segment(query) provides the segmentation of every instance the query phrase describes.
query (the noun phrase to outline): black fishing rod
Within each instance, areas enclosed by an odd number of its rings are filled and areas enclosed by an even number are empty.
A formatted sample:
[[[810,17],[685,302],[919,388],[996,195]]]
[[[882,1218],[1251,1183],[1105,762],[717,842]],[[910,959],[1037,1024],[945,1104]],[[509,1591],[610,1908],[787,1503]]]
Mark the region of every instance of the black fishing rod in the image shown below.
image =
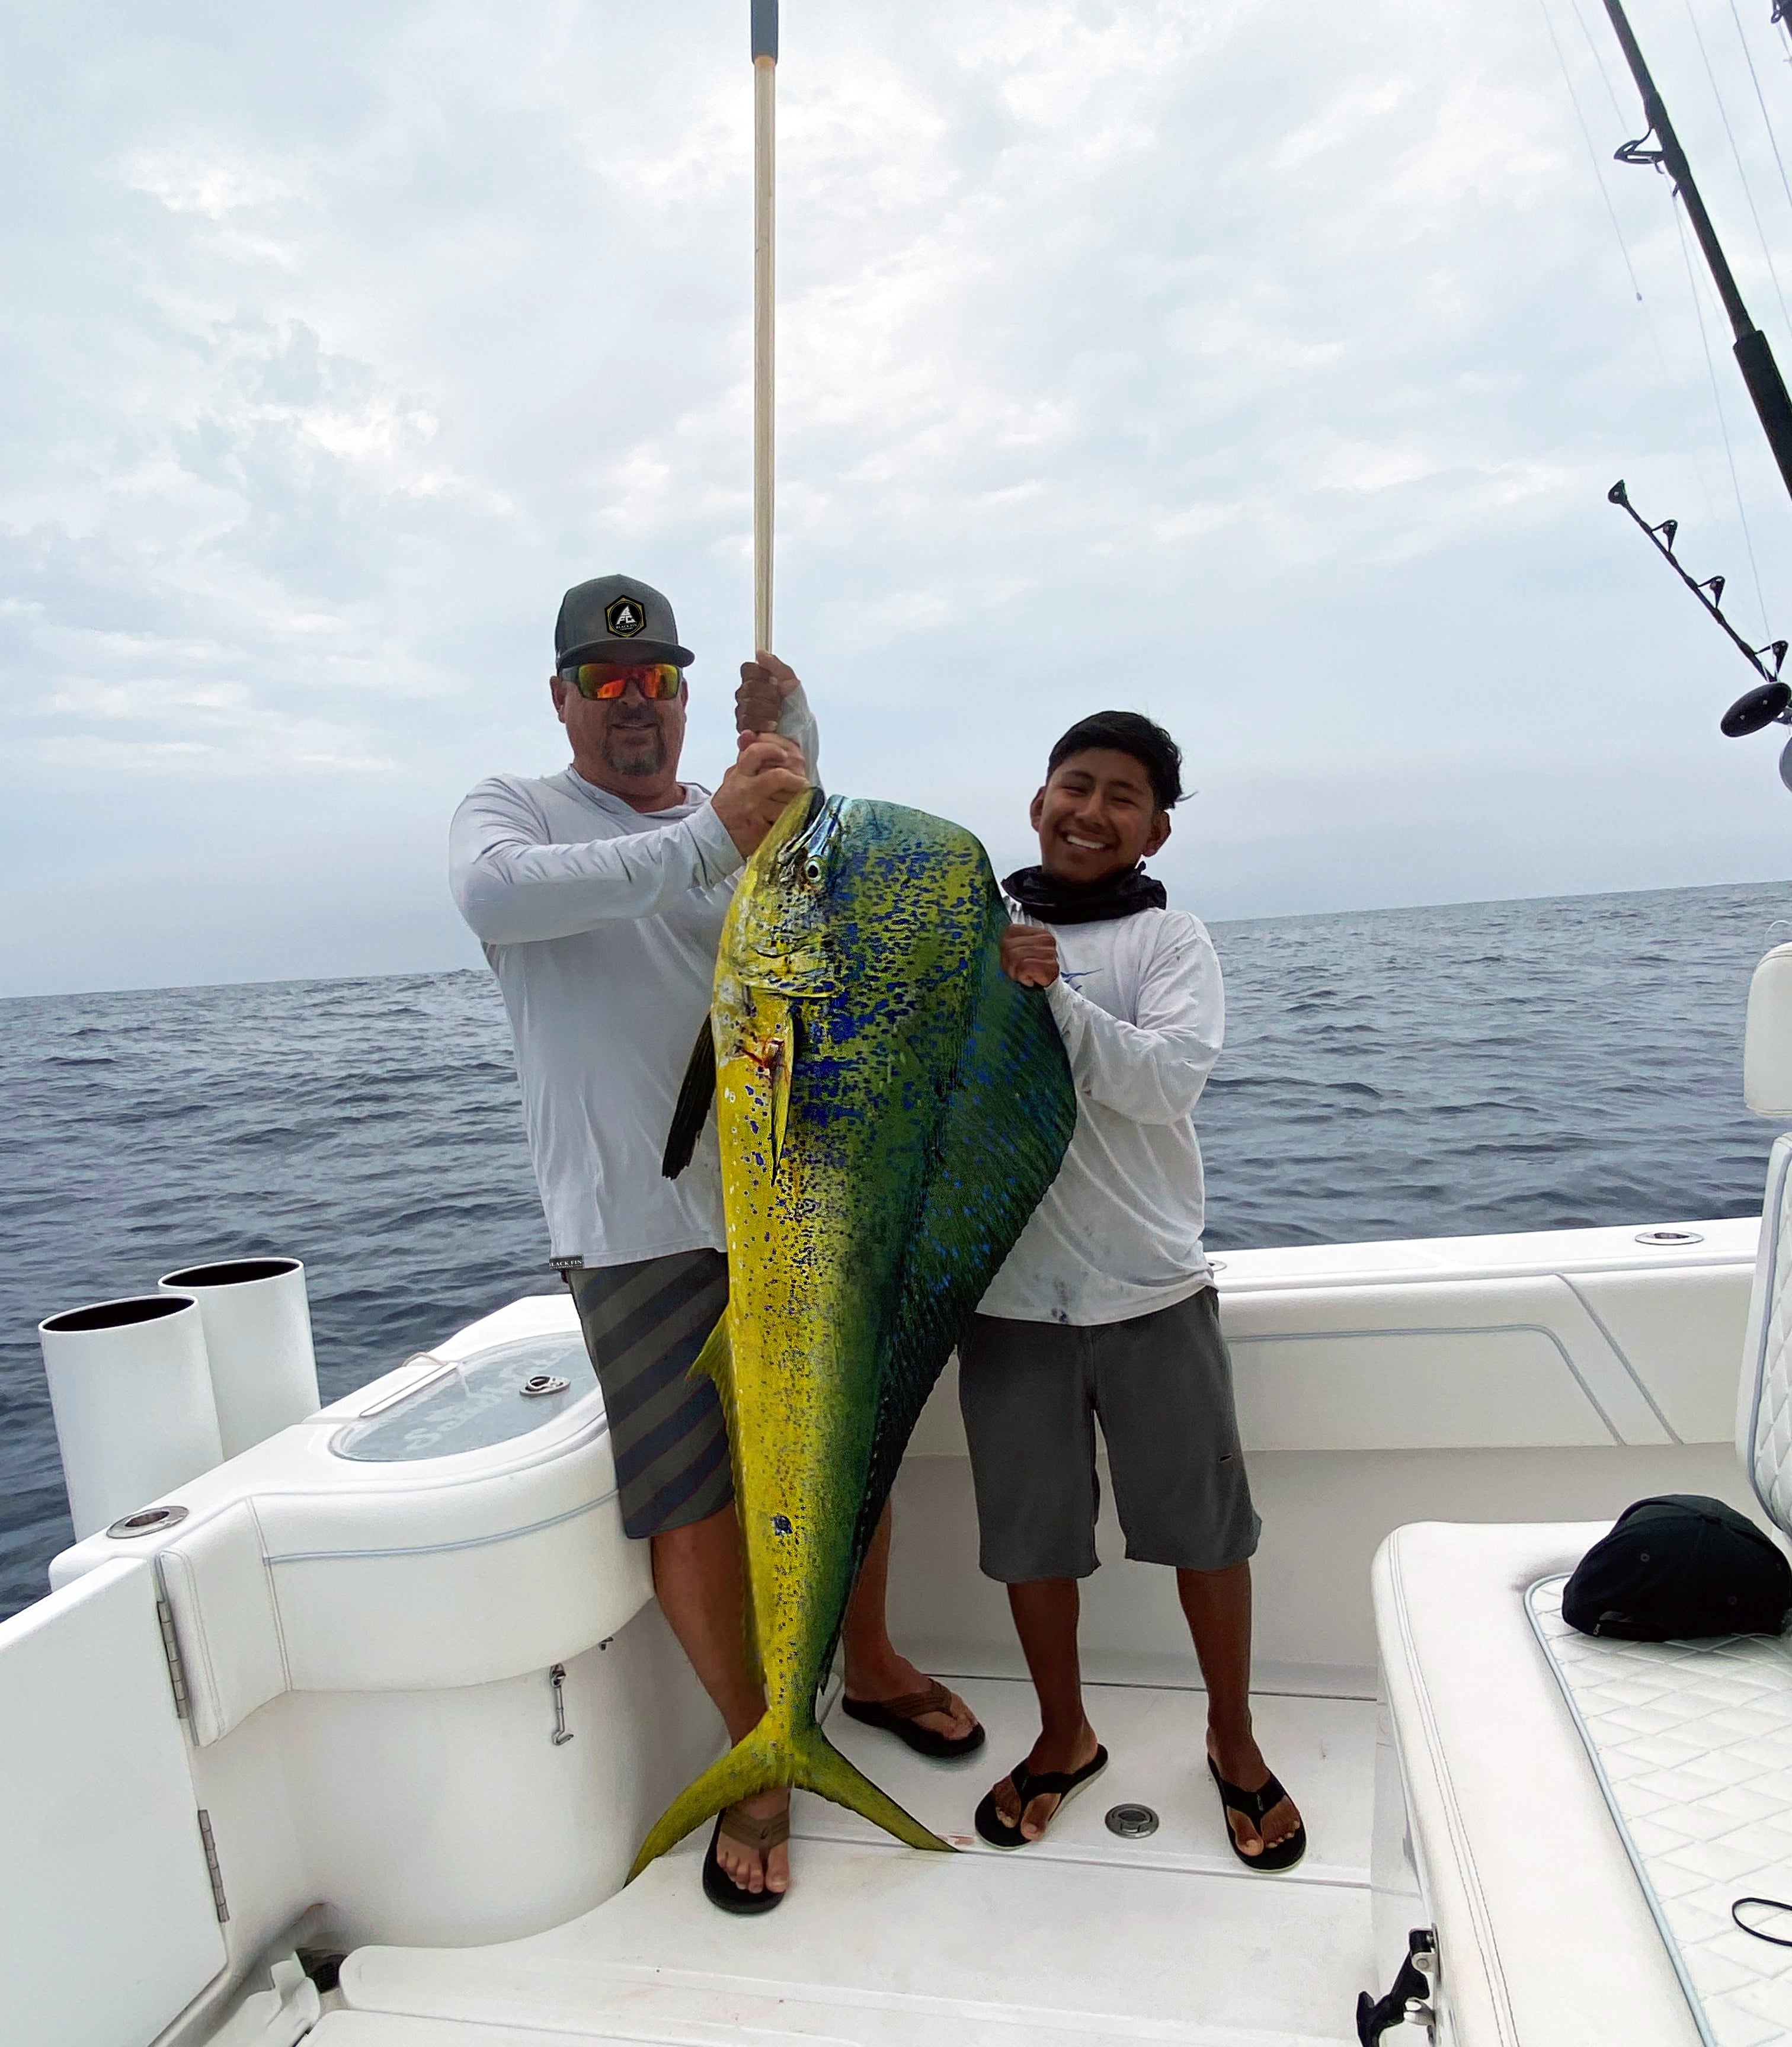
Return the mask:
[[[1734,332],[1733,352],[1788,492],[1792,493],[1792,403],[1767,339],[1747,312],[1685,154],[1619,0],[1604,0],[1608,14],[1641,96],[1648,127],[1641,138],[1625,144],[1616,153],[1618,161],[1664,167],[1684,204]],[[1652,135],[1658,146],[1652,150],[1647,146]]]
[[[1664,169],[1686,212],[1732,329],[1734,355],[1783,482],[1792,493],[1792,402],[1768,342],[1747,312],[1686,157],[1620,0],[1603,2],[1642,100],[1647,126],[1642,137],[1624,144],[1614,153],[1618,161]],[[1670,518],[1651,525],[1631,505],[1621,479],[1608,495],[1635,521],[1762,678],[1761,683],[1732,706],[1720,722],[1726,736],[1740,737],[1775,722],[1792,724],[1792,688],[1778,678],[1788,648],[1784,640],[1755,649],[1740,636],[1720,609],[1725,579],[1720,575],[1697,581],[1681,564],[1673,551],[1678,522]],[[1792,787],[1792,745],[1780,764],[1782,777]]]

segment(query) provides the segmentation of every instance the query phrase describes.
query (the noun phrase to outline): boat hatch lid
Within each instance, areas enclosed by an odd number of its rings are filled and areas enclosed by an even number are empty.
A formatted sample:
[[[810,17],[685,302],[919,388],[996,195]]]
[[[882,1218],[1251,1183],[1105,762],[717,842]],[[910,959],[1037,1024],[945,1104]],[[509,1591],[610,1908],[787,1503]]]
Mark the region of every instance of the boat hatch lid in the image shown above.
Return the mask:
[[[581,1334],[576,1330],[542,1333],[490,1346],[428,1372],[404,1393],[337,1431],[329,1445],[337,1456],[359,1461],[407,1462],[424,1461],[502,1444],[538,1429],[596,1391],[596,1380]]]

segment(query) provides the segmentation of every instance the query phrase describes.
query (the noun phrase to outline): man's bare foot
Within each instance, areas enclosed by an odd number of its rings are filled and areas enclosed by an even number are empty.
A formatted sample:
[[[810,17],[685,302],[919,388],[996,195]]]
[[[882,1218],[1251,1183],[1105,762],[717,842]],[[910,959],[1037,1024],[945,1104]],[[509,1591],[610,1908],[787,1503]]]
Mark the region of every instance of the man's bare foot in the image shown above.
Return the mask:
[[[1207,1737],[1207,1753],[1223,1778],[1247,1792],[1261,1790],[1272,1774],[1250,1732],[1222,1742],[1211,1728]],[[1287,1840],[1302,1824],[1301,1815],[1291,1799],[1284,1796],[1264,1815],[1260,1834],[1245,1814],[1229,1806],[1225,1816],[1240,1852],[1253,1858]]]
[[[1049,1741],[1043,1732],[1025,1761],[1026,1768],[1036,1774],[1076,1772],[1093,1761],[1099,1744],[1093,1730],[1085,1718],[1078,1733],[1069,1741]],[[1029,1800],[1024,1813],[1011,1776],[1004,1776],[992,1790],[998,1815],[1008,1827],[1017,1827],[1028,1841],[1036,1840],[1043,1835],[1061,1801],[1057,1794],[1043,1793]]]
[[[931,1680],[908,1659],[892,1652],[891,1657],[873,1670],[853,1666],[846,1671],[845,1696],[857,1703],[881,1704],[924,1691]],[[916,1715],[913,1724],[954,1740],[964,1739],[977,1726],[976,1715],[955,1693],[950,1696],[950,1709]]]
[[[755,1894],[766,1890],[780,1894],[790,1887],[788,1844],[780,1844],[764,1852],[731,1839],[725,1827],[717,1839],[716,1859],[721,1869],[739,1889]],[[780,1787],[753,1795],[733,1809],[751,1820],[764,1821],[788,1811],[790,1794]]]

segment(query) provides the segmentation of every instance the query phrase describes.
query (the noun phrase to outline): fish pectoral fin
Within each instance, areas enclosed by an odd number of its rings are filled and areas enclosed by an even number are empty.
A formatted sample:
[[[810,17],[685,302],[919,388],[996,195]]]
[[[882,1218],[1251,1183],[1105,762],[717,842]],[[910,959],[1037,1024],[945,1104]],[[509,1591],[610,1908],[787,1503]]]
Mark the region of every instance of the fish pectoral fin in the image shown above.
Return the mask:
[[[751,1084],[761,1104],[766,1120],[767,1162],[771,1174],[776,1175],[787,1136],[792,1079],[798,1050],[796,1012],[787,1003],[775,1009],[776,1021],[768,1028],[761,1028],[742,1049],[757,1078]]]
[[[663,1157],[663,1177],[675,1180],[689,1164],[716,1094],[716,1058],[711,1020],[706,1016],[691,1054],[675,1107]]]
[[[795,1012],[788,1009],[776,1037],[776,1061],[770,1076],[772,1149],[772,1167],[775,1176],[785,1147],[796,1044]]]

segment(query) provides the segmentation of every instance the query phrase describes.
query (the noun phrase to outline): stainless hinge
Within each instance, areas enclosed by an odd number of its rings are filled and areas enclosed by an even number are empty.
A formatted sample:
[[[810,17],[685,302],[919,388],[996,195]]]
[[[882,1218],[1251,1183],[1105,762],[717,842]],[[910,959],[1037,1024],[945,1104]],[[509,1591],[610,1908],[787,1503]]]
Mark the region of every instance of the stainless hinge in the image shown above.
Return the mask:
[[[189,1719],[189,1700],[184,1670],[172,1610],[166,1599],[159,1595],[156,1601],[157,1616],[172,1690],[177,1719]]]
[[[198,1810],[199,1827],[217,1917],[220,1924],[229,1922],[230,1915],[209,1813],[203,1808]]]

